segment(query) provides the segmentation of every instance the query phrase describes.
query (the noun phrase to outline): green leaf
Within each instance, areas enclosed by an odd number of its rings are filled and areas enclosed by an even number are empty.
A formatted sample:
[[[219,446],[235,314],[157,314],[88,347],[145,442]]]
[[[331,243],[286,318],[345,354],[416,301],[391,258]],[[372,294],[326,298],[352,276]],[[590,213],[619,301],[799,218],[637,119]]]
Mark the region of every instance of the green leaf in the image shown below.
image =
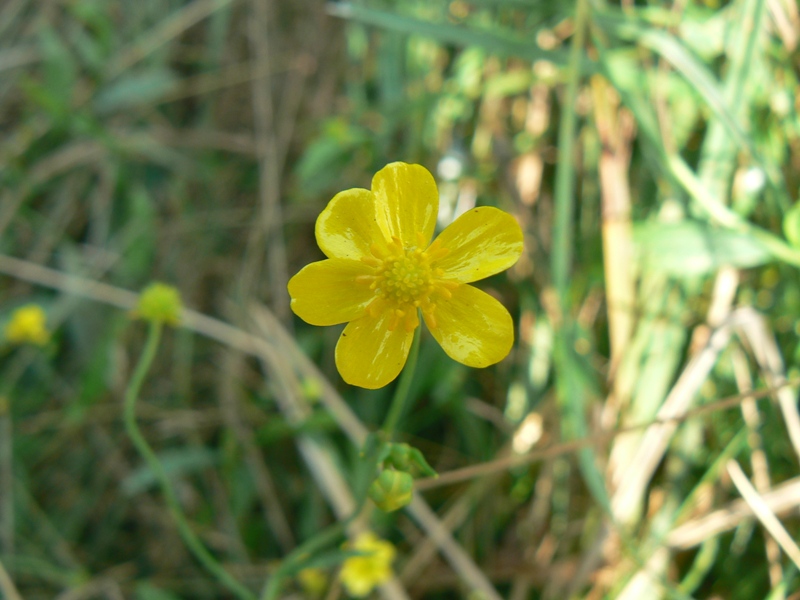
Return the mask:
[[[180,600],[180,597],[170,592],[154,586],[149,583],[145,582],[137,585],[136,587],[135,600]]]
[[[798,202],[788,211],[783,220],[783,229],[786,239],[795,247],[800,248],[800,202]]]
[[[767,263],[773,259],[772,255],[760,241],[749,235],[725,229],[710,227],[697,222],[687,221],[678,223],[647,223],[638,225],[635,235],[645,267],[663,271],[670,275],[681,278],[710,274],[725,265],[741,268],[755,267]]]
[[[535,43],[528,40],[517,39],[505,34],[465,27],[444,22],[437,22],[419,19],[387,11],[380,10],[353,3],[329,3],[328,12],[332,15],[389,30],[424,36],[446,44],[452,44],[462,47],[479,46],[491,53],[503,56],[515,56],[531,60],[547,60],[559,65],[566,65],[568,55],[562,50],[548,51],[540,49]],[[584,71],[591,72],[595,70],[593,61],[583,58],[582,65]],[[530,40],[535,39],[535,33],[529,36]]]
[[[160,453],[159,458],[167,475],[171,478],[196,472],[216,465],[220,461],[217,453],[205,448],[190,447],[185,449],[169,450]],[[143,492],[157,483],[156,477],[149,467],[143,466],[124,479],[121,485],[123,493],[128,496],[133,496]]]
[[[127,73],[99,91],[93,102],[95,110],[100,113],[106,114],[155,102],[173,89],[177,83],[177,79],[170,70],[163,68],[151,68],[146,70]]]
[[[44,27],[39,31],[38,42],[44,65],[44,80],[43,84],[48,94],[52,95],[54,99],[66,109],[71,102],[72,92],[78,76],[78,67],[70,50],[64,43],[56,32],[51,27]]]

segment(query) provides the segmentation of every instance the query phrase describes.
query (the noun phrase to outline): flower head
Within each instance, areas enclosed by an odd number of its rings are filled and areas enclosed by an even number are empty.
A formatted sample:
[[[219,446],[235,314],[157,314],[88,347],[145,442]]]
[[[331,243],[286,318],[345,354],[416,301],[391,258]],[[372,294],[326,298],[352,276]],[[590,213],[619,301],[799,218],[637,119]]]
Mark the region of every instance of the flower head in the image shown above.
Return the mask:
[[[21,345],[26,343],[41,346],[45,345],[49,339],[50,335],[46,327],[46,315],[43,309],[39,305],[33,304],[28,304],[17,309],[12,313],[10,321],[6,325],[4,334],[7,341],[12,344]]]
[[[297,573],[297,580],[308,598],[317,598],[322,596],[328,585],[328,577],[323,569],[315,568],[305,568]]]
[[[316,240],[327,259],[307,265],[288,282],[293,312],[313,325],[332,325],[348,322],[336,346],[336,365],[345,382],[367,388],[379,388],[394,380],[404,366],[421,313],[429,330],[450,357],[471,367],[486,367],[505,358],[513,345],[513,323],[507,310],[496,299],[468,284],[500,272],[514,264],[521,254],[523,239],[519,225],[511,215],[492,207],[475,208],[462,215],[432,241],[440,198],[433,176],[422,166],[397,162],[389,164],[374,175],[371,189],[350,189],[335,195],[316,221]]]
[[[135,311],[135,316],[146,321],[157,322],[175,326],[179,324],[182,304],[179,292],[175,287],[156,282],[149,285],[141,294]]]
[[[366,596],[377,586],[391,579],[392,575],[391,564],[395,555],[395,548],[391,543],[380,539],[371,532],[360,534],[353,544],[345,546],[364,554],[350,557],[343,562],[339,577],[350,596],[361,597]]]

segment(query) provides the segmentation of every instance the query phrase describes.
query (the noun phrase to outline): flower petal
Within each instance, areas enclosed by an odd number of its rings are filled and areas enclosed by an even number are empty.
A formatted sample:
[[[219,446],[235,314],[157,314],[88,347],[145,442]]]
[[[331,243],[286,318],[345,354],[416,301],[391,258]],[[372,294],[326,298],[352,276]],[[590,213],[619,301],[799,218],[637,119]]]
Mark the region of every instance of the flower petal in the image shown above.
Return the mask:
[[[512,215],[493,207],[479,207],[466,212],[444,229],[436,239],[450,253],[431,264],[435,268],[441,268],[444,272],[444,279],[467,283],[483,279],[507,269],[517,261],[523,250],[523,235],[518,223]]]
[[[380,224],[385,228],[389,237],[398,236],[406,247],[418,245],[417,233],[422,234],[426,243],[432,238],[438,212],[439,197],[436,184],[430,172],[420,165],[396,162],[389,164],[376,173],[372,181],[372,191],[375,198],[376,211]]]
[[[502,304],[486,293],[470,285],[462,285],[452,291],[452,298],[437,303],[434,315],[435,327],[425,315],[425,321],[433,336],[451,358],[468,366],[481,368],[497,363],[509,354],[514,338],[514,329],[511,316]]]
[[[385,239],[385,235],[377,223],[375,208],[375,200],[372,193],[367,189],[354,188],[337,193],[317,219],[315,230],[317,242],[323,253],[330,258],[358,260],[363,256],[369,256],[371,244]]]
[[[371,274],[373,269],[359,261],[339,259],[329,259],[309,264],[291,278],[288,284],[288,290],[291,297],[291,309],[303,320],[313,325],[335,325],[356,319],[364,315],[366,306],[375,297],[375,292],[366,284],[354,282],[357,276]]]
[[[401,326],[390,332],[389,327],[392,316],[388,310],[377,317],[367,316],[350,322],[345,328],[337,344],[335,354],[336,365],[343,379],[349,384],[375,390],[386,385],[396,378],[405,364],[413,338],[413,331],[409,332]]]

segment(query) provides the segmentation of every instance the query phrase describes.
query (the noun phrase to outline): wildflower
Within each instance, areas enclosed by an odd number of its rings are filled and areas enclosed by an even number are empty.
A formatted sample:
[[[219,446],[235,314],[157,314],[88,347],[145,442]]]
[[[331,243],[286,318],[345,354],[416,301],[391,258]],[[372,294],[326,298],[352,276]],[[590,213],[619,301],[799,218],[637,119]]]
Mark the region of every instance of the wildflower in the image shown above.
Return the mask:
[[[46,327],[46,315],[43,309],[39,305],[33,304],[28,304],[17,309],[13,312],[4,332],[6,340],[12,344],[19,345],[27,343],[40,346],[45,345],[49,339],[49,333]]]
[[[141,293],[134,315],[139,318],[147,321],[163,323],[174,326],[179,324],[182,304],[178,290],[171,286],[156,282],[151,284]]]
[[[360,597],[366,596],[377,586],[389,580],[392,576],[391,564],[395,555],[395,548],[391,543],[380,539],[371,532],[367,532],[360,535],[349,548],[358,551],[364,554],[347,558],[343,563],[339,576],[342,583],[351,596]]]
[[[312,598],[317,598],[322,596],[328,585],[328,578],[326,574],[322,569],[316,568],[305,568],[298,572],[297,579],[301,586],[307,597]]]
[[[420,313],[433,336],[451,358],[472,367],[486,367],[505,358],[513,345],[513,325],[509,313],[496,299],[468,284],[505,270],[515,263],[522,251],[522,231],[512,216],[493,207],[474,208],[457,219],[430,244],[438,211],[438,192],[432,176],[423,166],[395,162],[375,173],[371,189],[350,189],[335,195],[316,221],[316,240],[327,259],[307,265],[288,282],[293,312],[312,325],[333,325],[348,322],[335,349],[337,369],[347,383],[373,389],[386,385],[398,375],[406,361]]]

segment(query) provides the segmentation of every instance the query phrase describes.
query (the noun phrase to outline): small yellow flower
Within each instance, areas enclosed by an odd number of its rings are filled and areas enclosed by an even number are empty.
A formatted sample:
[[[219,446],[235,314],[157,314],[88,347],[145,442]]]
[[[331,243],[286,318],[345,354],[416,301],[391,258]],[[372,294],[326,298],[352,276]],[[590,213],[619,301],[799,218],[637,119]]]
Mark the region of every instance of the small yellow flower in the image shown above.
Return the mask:
[[[391,565],[395,555],[395,548],[391,543],[380,539],[371,532],[367,532],[360,535],[352,545],[347,545],[348,548],[364,553],[363,555],[355,556],[348,558],[343,562],[339,577],[346,590],[351,596],[360,597],[366,596],[377,586],[391,579],[393,575]]]
[[[136,317],[148,321],[162,323],[175,326],[179,324],[182,304],[178,290],[171,286],[157,282],[149,285],[141,294],[134,313]]]
[[[348,322],[334,352],[338,369],[345,382],[374,390],[394,380],[405,364],[420,314],[434,337],[450,357],[471,367],[486,367],[503,359],[510,351],[514,338],[512,318],[496,299],[468,284],[506,270],[516,262],[522,252],[523,238],[519,225],[511,215],[492,207],[475,208],[460,216],[431,243],[440,201],[433,176],[422,166],[397,162],[387,165],[374,176],[371,189],[350,189],[335,195],[316,221],[316,240],[327,259],[307,265],[288,282],[292,311],[312,325],[333,325]]]
[[[49,339],[49,333],[46,327],[46,315],[44,311],[40,306],[33,304],[29,304],[16,309],[12,314],[11,318],[5,329],[5,339],[12,344],[19,345],[27,343],[42,346],[46,344]]]
[[[307,597],[312,598],[317,598],[322,596],[328,585],[328,577],[323,569],[315,568],[307,568],[298,572],[297,579]]]

